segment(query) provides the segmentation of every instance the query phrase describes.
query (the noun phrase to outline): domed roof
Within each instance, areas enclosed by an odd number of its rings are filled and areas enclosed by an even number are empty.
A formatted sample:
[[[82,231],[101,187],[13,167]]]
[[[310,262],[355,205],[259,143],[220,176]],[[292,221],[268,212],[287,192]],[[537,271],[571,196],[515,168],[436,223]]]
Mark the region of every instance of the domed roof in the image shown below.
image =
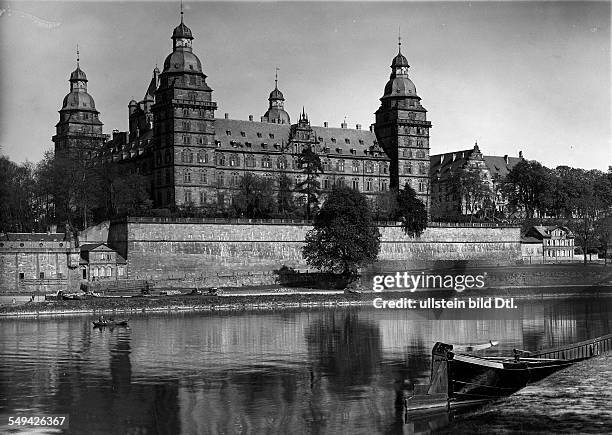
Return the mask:
[[[270,93],[269,100],[284,100],[284,97],[281,91],[276,88]]]
[[[276,108],[271,108],[264,114],[264,118],[267,119],[267,122],[281,124],[290,124],[290,118],[288,113],[284,109]]]
[[[192,33],[190,29],[182,22],[174,29],[173,33],[172,38],[182,38],[193,39]]]
[[[136,102],[133,98],[129,103],[128,106],[134,106],[138,104],[137,101]]]
[[[83,81],[87,81],[87,78],[85,73],[81,70],[79,66],[77,66],[77,68],[71,73],[70,77],[70,81],[76,81],[74,80]]]
[[[409,67],[408,61],[407,61],[406,57],[401,54],[401,52],[399,52],[393,60],[391,66],[392,68],[399,67]]]
[[[165,58],[164,65],[164,72],[202,72],[201,62],[196,55],[189,51],[174,51]]]
[[[412,97],[417,97],[416,87],[412,81],[406,76],[398,76],[390,79],[386,84],[384,93],[383,98],[388,96],[399,97],[411,96]]]
[[[92,97],[86,92],[80,91],[82,92],[71,92],[65,96],[63,101],[62,110],[90,110],[95,111],[95,103]]]

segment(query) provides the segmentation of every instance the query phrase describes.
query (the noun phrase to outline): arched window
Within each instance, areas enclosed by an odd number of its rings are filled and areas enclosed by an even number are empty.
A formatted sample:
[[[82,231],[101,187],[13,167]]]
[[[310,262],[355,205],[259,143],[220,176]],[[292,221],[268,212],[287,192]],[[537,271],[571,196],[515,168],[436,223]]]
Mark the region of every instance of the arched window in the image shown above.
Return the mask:
[[[420,163],[419,166],[419,173],[420,175],[424,175],[425,173],[425,167],[424,163]]]
[[[224,154],[218,154],[217,157],[217,165],[220,166],[225,166],[226,163]]]
[[[404,174],[412,174],[412,164],[409,162],[408,162],[404,164]]]
[[[286,169],[287,165],[286,159],[284,156],[280,156],[277,160],[277,169]]]
[[[269,156],[265,155],[262,158],[262,167],[265,168],[270,168],[271,166],[271,161]]]
[[[248,167],[255,167],[256,165],[255,158],[252,154],[248,154],[245,158],[245,166]]]
[[[239,156],[235,154],[231,154],[229,158],[229,166],[234,167],[239,166]]]
[[[355,174],[356,173],[360,172],[360,165],[358,161],[353,161],[352,166],[352,170]]]
[[[200,173],[200,183],[203,184],[207,184],[207,171],[205,170],[201,170]]]
[[[107,266],[106,275],[110,277],[114,276],[113,275],[113,269],[109,266]]]
[[[240,182],[240,178],[238,172],[233,172],[230,180],[231,186],[238,186]]]
[[[191,171],[187,169],[184,173],[183,180],[186,183],[191,183]]]
[[[91,275],[94,277],[98,277],[98,269],[97,267],[93,267],[91,270]]]

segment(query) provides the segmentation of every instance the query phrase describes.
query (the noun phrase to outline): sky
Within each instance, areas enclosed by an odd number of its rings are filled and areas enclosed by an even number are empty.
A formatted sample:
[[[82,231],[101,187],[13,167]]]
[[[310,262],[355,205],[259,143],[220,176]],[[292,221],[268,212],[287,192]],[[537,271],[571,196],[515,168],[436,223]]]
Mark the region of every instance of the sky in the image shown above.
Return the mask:
[[[338,127],[345,118],[350,127],[372,125],[397,49],[398,29],[402,38],[402,52],[411,64],[410,75],[431,121],[430,154],[435,154],[472,148],[476,140],[483,154],[517,156],[519,151],[551,168],[559,165],[606,170],[612,163],[611,102],[610,2],[283,2],[209,2],[184,0],[184,23],[192,29],[194,53],[199,57],[218,106],[216,118],[228,113],[231,119],[260,119],[267,109],[269,92],[273,89],[275,68],[279,67],[279,88],[285,95],[285,107],[294,122],[304,106],[312,124]],[[88,76],[88,92],[93,96],[106,133],[127,129],[129,100],[142,100],[156,64],[161,67],[172,48],[171,33],[180,21],[180,2],[108,2],[0,1],[0,152],[15,161],[38,161],[53,145],[52,140],[63,98],[69,91],[69,76],[76,66],[76,45],[80,47],[80,66]]]

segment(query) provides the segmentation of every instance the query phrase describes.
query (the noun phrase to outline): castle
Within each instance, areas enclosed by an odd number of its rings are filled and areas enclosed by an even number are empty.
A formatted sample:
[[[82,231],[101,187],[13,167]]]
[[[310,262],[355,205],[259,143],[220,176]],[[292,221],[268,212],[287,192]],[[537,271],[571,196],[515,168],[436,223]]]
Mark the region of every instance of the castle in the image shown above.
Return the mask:
[[[297,158],[306,146],[319,156],[323,169],[319,179],[323,193],[336,185],[345,185],[359,190],[371,198],[391,189],[409,183],[425,205],[429,207],[429,130],[431,126],[414,85],[408,75],[409,65],[399,46],[398,53],[392,61],[390,78],[386,84],[374,125],[364,130],[358,123],[353,130],[344,121],[339,128],[311,125],[304,109],[294,124],[284,108],[285,97],[278,87],[278,80],[269,96],[267,109],[260,120],[232,120],[227,114],[222,118],[215,117],[216,103],[199,59],[192,49],[193,33],[184,23],[181,11],[181,21],[172,34],[172,51],[165,59],[162,72],[156,66],[142,101],[129,101],[129,131],[121,132],[115,130],[110,138],[102,132],[102,123],[93,99],[87,92],[87,77],[77,61],[77,67],[70,77],[70,93],[64,98],[54,140],[56,153],[72,154],[111,164],[123,165],[125,170],[145,175],[149,181],[151,198],[156,208],[171,208],[189,205],[200,207],[208,204],[227,205],[245,173],[251,173],[272,179],[276,184],[281,174],[287,175],[295,186],[306,178]]]

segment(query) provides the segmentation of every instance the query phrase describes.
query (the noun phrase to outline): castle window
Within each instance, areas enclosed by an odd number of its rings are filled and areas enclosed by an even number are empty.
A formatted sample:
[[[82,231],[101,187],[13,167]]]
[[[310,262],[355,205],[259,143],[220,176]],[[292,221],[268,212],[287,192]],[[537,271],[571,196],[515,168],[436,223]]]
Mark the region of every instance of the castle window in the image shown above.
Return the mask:
[[[227,136],[231,136],[231,130],[226,130],[226,134]]]
[[[246,137],[246,133],[243,131],[240,132],[240,133],[242,137]]]
[[[229,158],[229,166],[235,167],[233,166],[239,166],[239,158],[237,155],[233,154],[231,154]]]
[[[186,190],[184,193],[184,202],[188,204],[192,202],[192,193],[190,190]]]
[[[245,142],[244,144],[245,146],[250,148],[252,146],[251,142]]]
[[[238,186],[240,181],[240,178],[238,172],[236,172],[232,173],[230,184],[231,182],[231,186]]]
[[[343,159],[340,159],[336,161],[336,170],[340,172],[344,172],[345,168],[345,163]]]
[[[362,139],[358,139],[360,140],[358,141],[360,145],[364,145],[364,141]]]
[[[185,108],[184,110],[183,108],[183,116],[189,116],[189,109]]]
[[[217,176],[217,183],[219,187],[222,187],[224,184],[224,175],[223,171],[218,171]]]
[[[204,191],[200,191],[199,194],[199,201],[201,205],[204,205],[206,202],[206,196]]]
[[[225,166],[226,162],[225,160],[225,156],[223,154],[219,154],[217,157],[217,165],[220,166]]]
[[[381,191],[386,191],[387,189],[387,182],[386,180],[382,180],[380,183]]]
[[[265,168],[269,168],[271,167],[271,163],[270,158],[269,156],[263,156],[262,159],[262,167]]]
[[[170,150],[166,150],[165,155],[165,161],[166,163],[170,163],[172,160],[172,155]]]
[[[425,173],[425,165],[422,163],[420,163],[419,166],[419,174],[424,175]]]
[[[336,139],[332,137],[331,140],[332,143],[336,143]]]
[[[369,173],[373,173],[374,171],[374,163],[370,161],[366,163],[366,172]]]
[[[188,136],[183,136],[183,143],[186,144],[190,144],[190,137]]]
[[[345,186],[345,181],[343,177],[341,177],[337,180],[336,184],[338,187],[342,187]]]
[[[255,159],[253,155],[250,154],[245,157],[245,166],[248,167],[255,167],[256,165]]]
[[[329,171],[330,163],[328,159],[324,159],[322,163],[323,168],[323,172],[327,172]]]
[[[190,129],[190,122],[186,121],[183,121],[183,128],[185,131],[189,131]]]
[[[372,179],[370,178],[368,178],[366,182],[366,191],[372,191]]]
[[[257,137],[260,138],[262,137],[262,133],[261,132],[257,132]]]
[[[191,183],[191,171],[187,170],[184,173],[183,177],[183,181],[186,183]]]
[[[350,139],[346,138],[345,139],[345,144],[350,144]]]
[[[170,169],[166,169],[165,176],[165,180],[166,184],[171,184],[172,182],[172,174]]]
[[[356,178],[352,180],[352,188],[356,190],[359,190],[359,183],[358,178],[357,180]]]
[[[424,192],[425,188],[424,190],[424,184],[421,180],[421,182],[419,182],[419,186],[418,188],[419,192]]]
[[[208,161],[208,154],[204,152],[198,152],[197,155],[197,163],[207,163]]]
[[[360,170],[360,165],[358,161],[353,161],[352,166],[352,171],[355,172],[359,172]]]
[[[207,171],[205,170],[201,170],[200,173],[200,183],[205,184],[207,184]]]
[[[330,188],[330,180],[328,178],[324,178],[323,183],[323,189],[327,189],[326,190]]]
[[[277,159],[277,169],[286,169],[287,165],[287,164],[286,160],[284,156],[282,156]]]
[[[270,139],[274,139],[274,134],[273,133],[269,133],[269,137]]]
[[[412,174],[412,167],[411,163],[405,163],[404,166],[404,174]]]

